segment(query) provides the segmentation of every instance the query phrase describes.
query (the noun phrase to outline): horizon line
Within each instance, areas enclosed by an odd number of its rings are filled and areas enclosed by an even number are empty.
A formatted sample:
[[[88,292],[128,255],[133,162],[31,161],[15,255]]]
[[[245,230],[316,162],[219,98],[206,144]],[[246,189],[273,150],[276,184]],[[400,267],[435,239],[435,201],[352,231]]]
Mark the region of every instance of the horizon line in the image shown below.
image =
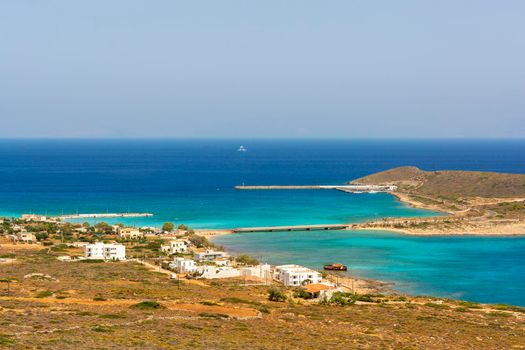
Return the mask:
[[[339,141],[366,140],[455,140],[525,140],[525,136],[510,136],[506,137],[500,136],[439,136],[427,137],[423,136],[399,137],[396,136],[392,137],[282,137],[278,136],[274,137],[224,137],[220,136],[200,137],[162,137],[118,136],[113,137],[99,136],[75,137],[47,136],[20,136],[8,137],[0,136],[0,140],[86,140],[113,140],[117,141],[134,140],[218,140],[240,140],[244,141],[257,140],[300,140]]]

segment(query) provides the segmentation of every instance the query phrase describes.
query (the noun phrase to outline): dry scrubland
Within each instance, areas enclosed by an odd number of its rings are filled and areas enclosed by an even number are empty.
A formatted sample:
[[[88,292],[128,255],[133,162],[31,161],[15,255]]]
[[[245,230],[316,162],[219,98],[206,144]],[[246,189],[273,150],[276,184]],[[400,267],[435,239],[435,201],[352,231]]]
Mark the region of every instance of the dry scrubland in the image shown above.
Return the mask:
[[[400,200],[413,206],[447,213],[450,216],[443,218],[427,218],[385,219],[353,226],[353,228],[386,228],[406,233],[425,234],[525,234],[525,174],[509,174],[486,172],[464,171],[424,171],[415,167],[401,167],[374,174],[352,181],[352,183],[369,184],[394,184],[398,186],[398,190],[393,193]]]
[[[0,323],[0,347],[12,349],[129,349],[136,348],[159,349],[171,348],[176,349],[351,349],[511,349],[525,348],[525,314],[522,309],[505,306],[488,306],[456,301],[400,296],[369,296],[369,301],[349,306],[318,305],[299,300],[292,302],[271,302],[267,300],[268,286],[243,286],[243,281],[233,279],[217,281],[175,283],[162,274],[148,270],[136,262],[103,263],[61,262],[55,259],[58,253],[45,249],[14,249],[4,245],[0,250],[0,256],[14,258],[14,262],[0,264]],[[41,273],[48,276],[24,277],[35,273]],[[6,279],[11,280],[8,295]],[[141,304],[144,300],[158,303]]]

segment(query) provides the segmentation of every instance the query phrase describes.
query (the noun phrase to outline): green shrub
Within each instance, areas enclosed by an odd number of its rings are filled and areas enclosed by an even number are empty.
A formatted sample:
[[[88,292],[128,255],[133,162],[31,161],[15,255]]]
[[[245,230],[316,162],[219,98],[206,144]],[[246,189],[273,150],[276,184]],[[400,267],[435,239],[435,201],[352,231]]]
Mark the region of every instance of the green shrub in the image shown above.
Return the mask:
[[[165,222],[162,226],[162,231],[167,232],[172,232],[174,229],[174,224],[170,222]]]
[[[395,301],[399,301],[403,302],[408,300],[407,299],[405,296],[399,296],[394,299],[392,300]]]
[[[445,304],[441,304],[428,302],[424,304],[425,306],[430,307],[437,309],[447,309],[451,308],[449,306]]]
[[[472,309],[480,309],[482,308],[480,304],[475,302],[463,301],[461,301],[460,303],[460,307],[461,306]]]
[[[270,289],[268,293],[268,299],[271,301],[279,302],[283,302],[287,300],[287,298],[285,294],[281,291],[276,289]]]
[[[138,303],[131,306],[133,308],[145,310],[150,309],[160,309],[165,307],[159,303],[155,301],[144,301],[139,303]]]
[[[196,246],[197,248],[210,247],[213,245],[206,239],[208,238],[198,235],[194,234],[190,234],[188,237],[188,239],[192,245]]]
[[[95,301],[106,301],[107,299],[101,296],[96,296],[92,299]]]
[[[313,295],[305,290],[301,288],[299,288],[295,290],[293,296],[296,298],[309,299],[313,299]]]
[[[355,304],[356,300],[356,295],[351,293],[337,292],[336,291],[328,301],[328,303],[342,306],[346,306]]]
[[[0,334],[0,345],[12,345],[16,342],[11,338],[11,336],[3,334]]]
[[[45,290],[47,291],[42,291],[38,293],[37,293],[35,297],[38,298],[45,298],[49,297],[53,295],[53,292],[49,290]]]
[[[497,310],[511,311],[525,313],[525,308],[511,305],[505,304],[497,304],[492,307]]]
[[[259,265],[259,261],[256,259],[245,254],[244,254],[237,256],[235,259],[237,263],[245,265]]]
[[[83,259],[85,260],[81,260],[78,262],[85,263],[103,263],[104,261],[105,260],[95,259]]]
[[[354,297],[356,301],[366,302],[373,303],[378,303],[379,301],[375,299],[373,299],[373,295],[367,294],[362,295],[356,294],[355,293]]]

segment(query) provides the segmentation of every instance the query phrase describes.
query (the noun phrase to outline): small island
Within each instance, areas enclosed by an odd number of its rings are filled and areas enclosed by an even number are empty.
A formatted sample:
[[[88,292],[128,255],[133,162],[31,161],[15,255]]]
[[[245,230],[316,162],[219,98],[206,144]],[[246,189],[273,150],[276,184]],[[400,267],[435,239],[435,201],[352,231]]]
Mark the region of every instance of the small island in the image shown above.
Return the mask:
[[[471,234],[478,235],[512,235],[525,234],[525,175],[489,172],[445,170],[441,171],[425,171],[413,166],[405,166],[392,169],[353,180],[348,184],[377,185],[393,185],[397,186],[396,190],[389,192],[401,201],[414,207],[441,212],[445,215],[421,218],[384,218],[379,220],[351,225],[349,229],[372,229],[391,230],[407,234],[430,235],[456,234],[461,235]]]

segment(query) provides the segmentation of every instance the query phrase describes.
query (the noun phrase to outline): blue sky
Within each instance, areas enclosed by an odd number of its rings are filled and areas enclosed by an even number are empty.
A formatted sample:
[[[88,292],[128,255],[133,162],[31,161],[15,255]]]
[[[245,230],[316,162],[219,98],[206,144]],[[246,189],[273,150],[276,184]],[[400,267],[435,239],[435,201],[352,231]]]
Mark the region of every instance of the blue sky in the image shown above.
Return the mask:
[[[0,137],[374,137],[525,137],[525,2],[514,0],[499,1],[469,0],[404,1],[400,0],[262,1],[149,1],[119,0],[61,1],[18,0],[0,2]]]

